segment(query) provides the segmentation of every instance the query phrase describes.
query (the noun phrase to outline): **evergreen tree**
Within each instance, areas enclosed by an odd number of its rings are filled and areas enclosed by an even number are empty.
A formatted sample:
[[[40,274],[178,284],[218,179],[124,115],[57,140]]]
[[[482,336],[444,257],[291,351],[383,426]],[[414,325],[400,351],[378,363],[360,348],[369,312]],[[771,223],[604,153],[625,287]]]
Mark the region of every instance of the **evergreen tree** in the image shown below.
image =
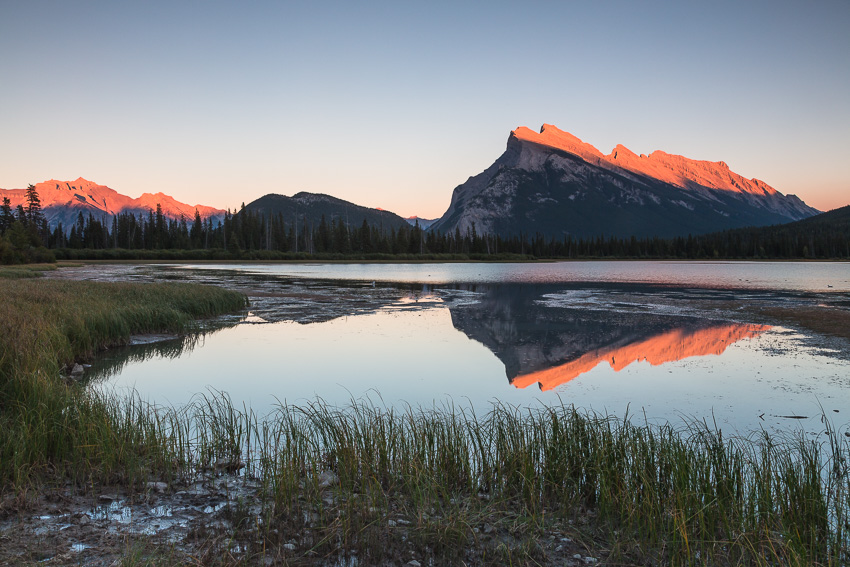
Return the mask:
[[[25,198],[27,203],[26,212],[26,216],[28,223],[41,227],[43,217],[40,199],[34,185],[30,184],[26,190]]]
[[[0,207],[0,235],[10,228],[15,219],[12,210],[10,200],[8,197],[3,197],[2,204]]]

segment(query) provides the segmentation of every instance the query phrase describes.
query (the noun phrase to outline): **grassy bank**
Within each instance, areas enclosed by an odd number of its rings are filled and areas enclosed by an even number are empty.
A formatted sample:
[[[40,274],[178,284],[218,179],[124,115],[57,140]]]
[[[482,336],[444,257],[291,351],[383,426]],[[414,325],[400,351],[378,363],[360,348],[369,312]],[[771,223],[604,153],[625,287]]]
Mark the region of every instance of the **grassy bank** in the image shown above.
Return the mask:
[[[245,297],[221,289],[183,284],[109,284],[31,279],[0,279],[3,300],[0,322],[0,486],[5,494],[25,494],[30,487],[69,481],[81,488],[117,483],[129,490],[143,490],[147,480],[163,481],[173,490],[200,475],[238,474],[257,483],[222,511],[223,518],[193,527],[192,536],[211,564],[261,564],[265,559],[303,565],[333,564],[336,555],[358,556],[360,564],[403,563],[416,556],[423,564],[514,565],[565,564],[579,547],[606,564],[749,565],[842,565],[850,561],[850,439],[826,426],[826,434],[814,439],[801,436],[729,438],[700,424],[686,429],[632,425],[629,421],[579,413],[569,406],[530,410],[498,405],[485,415],[454,407],[398,410],[359,402],[340,409],[321,402],[297,406],[283,405],[265,418],[234,407],[225,395],[200,398],[186,408],[154,408],[133,397],[126,399],[90,393],[63,376],[65,366],[140,331],[188,331],[196,318],[242,308]],[[141,552],[130,559],[140,565],[151,559],[166,564],[189,560],[177,551],[160,550],[151,555]]]
[[[0,411],[0,486],[21,488],[30,483],[70,477],[78,481],[103,480],[141,473],[148,464],[138,457],[146,452],[159,450],[159,439],[146,437],[141,422],[131,422],[122,413],[130,410],[113,402],[94,399],[71,380],[64,378],[70,365],[91,356],[100,349],[127,341],[131,334],[157,331],[184,332],[192,329],[196,319],[242,309],[246,299],[239,293],[212,287],[184,284],[142,284],[79,282],[14,277],[21,273],[31,274],[27,269],[4,269],[14,271],[13,277],[0,277]]]

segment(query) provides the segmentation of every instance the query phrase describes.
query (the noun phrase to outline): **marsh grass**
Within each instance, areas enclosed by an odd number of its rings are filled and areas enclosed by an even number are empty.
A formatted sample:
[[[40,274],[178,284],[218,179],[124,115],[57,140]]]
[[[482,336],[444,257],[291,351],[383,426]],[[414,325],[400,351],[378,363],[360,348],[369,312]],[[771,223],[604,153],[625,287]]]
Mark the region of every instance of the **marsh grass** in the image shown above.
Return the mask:
[[[847,439],[827,425],[822,439],[810,439],[799,433],[777,437],[760,432],[747,437],[728,437],[700,422],[677,430],[669,425],[653,426],[580,412],[569,406],[522,409],[497,403],[485,416],[452,406],[398,410],[360,400],[340,409],[322,402],[282,406],[264,419],[232,407],[226,395],[200,398],[164,429],[180,424],[187,438],[178,460],[201,457],[194,466],[245,459],[245,475],[263,483],[253,510],[239,510],[241,539],[256,553],[296,539],[301,553],[329,556],[342,548],[371,563],[398,560],[408,547],[429,555],[439,564],[460,562],[532,564],[551,560],[551,551],[540,543],[547,533],[587,538],[608,552],[610,562],[674,564],[841,565],[848,561],[850,493]]]
[[[40,277],[44,271],[52,271],[58,267],[54,264],[30,264],[26,265],[6,265],[0,266],[0,279],[26,279]]]
[[[67,366],[93,355],[98,350],[128,341],[131,334],[156,331],[185,332],[197,329],[196,319],[244,308],[246,299],[242,294],[213,287],[184,284],[137,284],[65,281],[38,279],[0,279],[0,461],[0,486],[21,488],[28,483],[46,479],[70,477],[78,482],[89,481],[125,480],[142,474],[149,465],[149,453],[157,454],[161,446],[149,408],[132,401],[119,403],[88,392],[64,377]]]

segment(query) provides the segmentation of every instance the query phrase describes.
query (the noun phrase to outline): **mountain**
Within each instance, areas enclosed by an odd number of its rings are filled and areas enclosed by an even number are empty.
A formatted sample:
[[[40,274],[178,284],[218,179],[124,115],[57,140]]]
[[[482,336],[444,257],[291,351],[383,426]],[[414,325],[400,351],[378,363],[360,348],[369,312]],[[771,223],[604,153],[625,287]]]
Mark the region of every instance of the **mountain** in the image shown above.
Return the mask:
[[[506,150],[489,168],[455,188],[449,208],[431,229],[446,232],[476,230],[478,234],[493,233],[508,236],[539,233],[558,238],[568,235],[586,238],[602,235],[624,237],[668,237],[702,234],[731,228],[786,223],[811,216],[819,212],[793,195],[785,196],[760,180],[745,178],[731,171],[724,162],[699,161],[658,151],[648,155],[637,155],[619,144],[608,156],[576,137],[551,125],[544,125],[538,133],[522,126],[511,132]]]
[[[417,216],[412,216],[405,219],[411,226],[415,226],[418,222],[420,229],[426,230],[434,223],[435,223],[437,219],[424,219]]]
[[[291,197],[277,194],[265,195],[245,206],[245,210],[270,216],[282,215],[285,223],[303,226],[305,222],[309,225],[318,226],[323,215],[329,225],[335,219],[340,219],[351,227],[360,227],[364,221],[369,225],[385,229],[397,229],[408,225],[407,221],[398,215],[381,209],[368,208],[324,194],[300,192]]]
[[[148,215],[148,211],[155,211],[158,203],[167,218],[179,219],[182,214],[189,222],[194,218],[196,209],[202,218],[223,216],[225,211],[204,205],[188,205],[160,192],[154,194],[146,193],[135,199],[119,193],[113,189],[78,177],[76,181],[66,181],[50,180],[36,184],[35,187],[41,202],[41,206],[51,228],[61,222],[65,228],[75,223],[80,212],[86,217],[90,213],[98,218],[125,213]],[[25,197],[26,189],[0,190],[0,198],[9,197],[13,208],[20,204],[26,206]]]

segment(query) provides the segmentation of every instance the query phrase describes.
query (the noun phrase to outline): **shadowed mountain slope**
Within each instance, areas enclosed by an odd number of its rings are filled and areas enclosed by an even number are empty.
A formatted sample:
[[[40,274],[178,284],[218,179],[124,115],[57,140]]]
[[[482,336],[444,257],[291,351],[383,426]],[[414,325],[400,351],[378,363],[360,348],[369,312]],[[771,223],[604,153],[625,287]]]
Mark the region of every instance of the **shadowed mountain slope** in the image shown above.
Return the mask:
[[[285,223],[291,225],[296,224],[300,226],[318,226],[323,215],[328,224],[332,224],[334,220],[340,220],[350,227],[359,228],[365,221],[368,225],[388,230],[409,226],[406,220],[398,215],[387,211],[360,206],[350,202],[327,195],[305,192],[299,192],[291,197],[277,194],[268,194],[245,206],[246,211],[262,214],[268,217],[282,215]]]

